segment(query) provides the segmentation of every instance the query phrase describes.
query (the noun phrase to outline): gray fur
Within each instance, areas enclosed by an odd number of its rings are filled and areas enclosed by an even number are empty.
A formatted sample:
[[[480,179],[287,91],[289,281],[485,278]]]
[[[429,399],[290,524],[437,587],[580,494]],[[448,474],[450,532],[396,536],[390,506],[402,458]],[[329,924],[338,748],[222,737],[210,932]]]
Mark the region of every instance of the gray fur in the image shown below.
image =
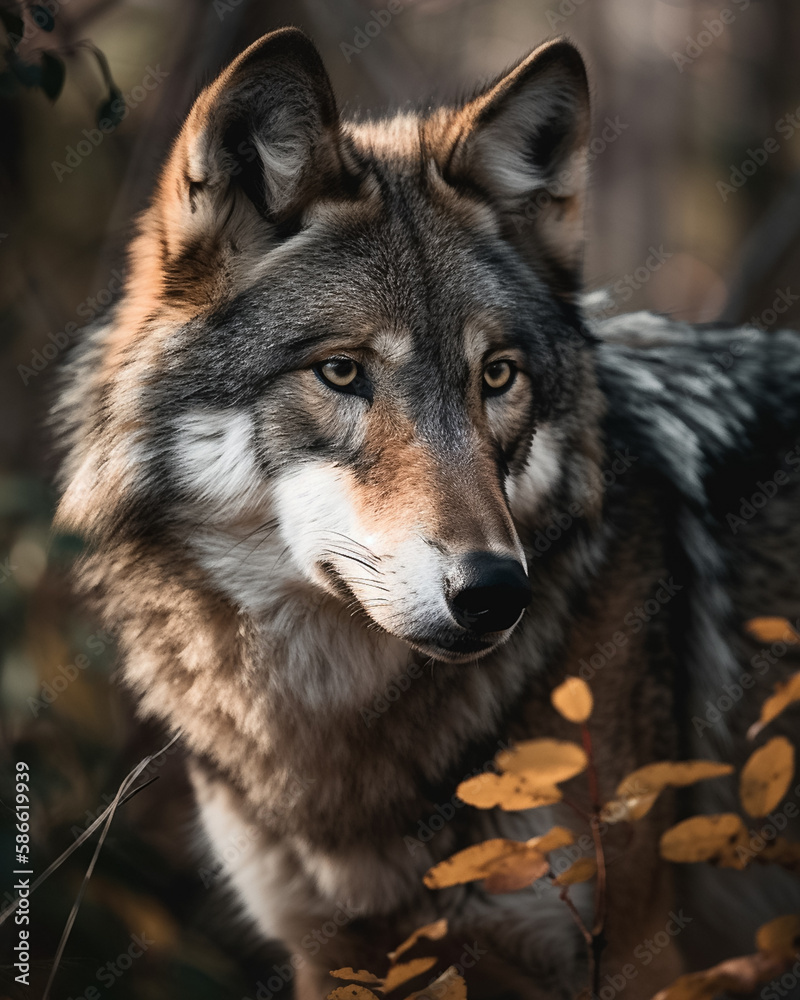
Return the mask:
[[[773,579],[773,594],[734,567],[768,549],[772,514],[780,526],[780,550],[797,552],[789,486],[761,520],[733,535],[726,521],[751,470],[777,462],[800,429],[800,337],[789,332],[754,336],[730,371],[713,359],[732,334],[642,314],[594,323],[576,297],[588,114],[585,73],[578,52],[565,41],[543,46],[460,108],[357,124],[339,120],[317,53],[300,33],[287,29],[255,43],[202,95],[184,126],[131,252],[131,278],[117,310],[75,350],[56,420],[66,448],[59,519],[92,542],[79,579],[119,638],[126,678],[146,713],[183,732],[203,819],[218,855],[238,830],[250,847],[230,867],[231,880],[261,933],[280,936],[299,960],[301,1000],[323,997],[334,966],[374,967],[414,927],[446,914],[451,929],[443,960],[475,940],[486,954],[467,974],[471,999],[570,997],[585,983],[584,944],[554,888],[538,886],[514,896],[489,897],[479,885],[429,893],[420,881],[429,865],[487,836],[529,837],[570,815],[458,809],[431,839],[418,837],[422,824],[507,741],[545,733],[576,738],[548,701],[552,685],[612,648],[590,675],[597,706],[592,725],[606,795],[633,767],[691,752],[688,718],[753,655],[741,627],[747,615],[790,609],[797,591]],[[658,835],[676,816],[666,796],[645,821],[609,833],[608,972],[623,967],[675,906],[669,870],[657,858]],[[468,653],[446,602],[466,553],[485,551],[526,562],[533,598],[520,623]],[[318,369],[327,352],[357,358],[363,392],[344,394],[325,386]],[[488,396],[482,371],[500,350],[519,370],[507,393]],[[682,967],[670,947],[638,979],[644,997]],[[351,922],[324,947],[308,935],[343,904]],[[735,744],[734,712],[715,734],[717,750]],[[530,217],[522,209],[547,190],[550,208]],[[658,596],[659,612],[637,619],[636,607]],[[232,169],[230,135],[245,142]],[[579,779],[569,793],[586,806],[586,789]],[[588,917],[589,889],[574,897]],[[498,177],[496,149],[510,150]],[[403,691],[377,711],[387,689]],[[552,185],[568,167],[571,185]]]

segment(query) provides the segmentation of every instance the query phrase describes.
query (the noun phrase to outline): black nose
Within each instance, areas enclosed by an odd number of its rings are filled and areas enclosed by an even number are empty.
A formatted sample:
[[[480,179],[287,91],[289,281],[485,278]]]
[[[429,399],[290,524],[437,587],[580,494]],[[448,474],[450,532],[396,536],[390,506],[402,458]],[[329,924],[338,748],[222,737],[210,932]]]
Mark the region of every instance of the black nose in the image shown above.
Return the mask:
[[[474,633],[481,634],[505,630],[514,625],[531,599],[530,584],[521,564],[514,559],[501,557],[488,552],[477,552],[468,555],[461,565],[461,588],[450,600],[452,613],[459,624]]]

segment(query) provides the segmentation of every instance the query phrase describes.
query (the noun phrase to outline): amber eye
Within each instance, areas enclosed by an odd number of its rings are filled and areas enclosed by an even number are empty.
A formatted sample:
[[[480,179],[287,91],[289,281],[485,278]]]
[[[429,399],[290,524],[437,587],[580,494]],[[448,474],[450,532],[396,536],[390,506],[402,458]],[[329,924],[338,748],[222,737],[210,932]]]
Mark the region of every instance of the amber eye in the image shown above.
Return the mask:
[[[313,366],[313,370],[319,379],[327,386],[337,392],[348,395],[361,397],[371,402],[373,398],[373,387],[362,367],[353,359],[345,357],[331,357]]]
[[[485,390],[490,394],[499,394],[508,390],[513,383],[516,372],[515,366],[509,360],[497,360],[489,363],[485,368],[483,375]]]
[[[321,378],[335,388],[344,388],[350,386],[356,379],[358,375],[358,365],[350,358],[332,358],[317,366],[317,370]]]

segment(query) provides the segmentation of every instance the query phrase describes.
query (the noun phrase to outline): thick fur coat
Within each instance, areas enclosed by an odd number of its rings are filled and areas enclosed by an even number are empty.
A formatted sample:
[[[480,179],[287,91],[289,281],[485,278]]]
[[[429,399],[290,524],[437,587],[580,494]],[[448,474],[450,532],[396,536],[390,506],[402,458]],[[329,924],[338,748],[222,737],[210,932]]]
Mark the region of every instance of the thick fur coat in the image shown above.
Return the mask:
[[[754,655],[741,623],[755,613],[797,616],[795,486],[800,465],[800,338],[793,333],[694,328],[644,313],[594,322],[580,295],[589,125],[588,83],[580,54],[565,40],[545,44],[461,106],[365,123],[342,120],[317,51],[300,32],[288,28],[255,42],[200,94],[180,133],[131,247],[127,288],[105,322],[87,331],[68,365],[56,422],[66,444],[58,522],[88,539],[79,579],[118,636],[125,676],[147,714],[182,732],[204,828],[251,920],[292,952],[300,1000],[321,999],[335,984],[327,970],[348,965],[380,971],[386,952],[417,926],[446,915],[451,927],[442,958],[461,967],[472,998],[572,998],[585,983],[585,945],[557,892],[545,887],[491,898],[477,885],[432,893],[420,881],[429,865],[490,835],[528,837],[565,818],[554,809],[514,814],[461,807],[454,788],[514,738],[576,734],[552,709],[548,692],[568,673],[588,679],[597,704],[592,726],[604,795],[632,768],[661,758],[735,752],[736,710],[706,725],[709,709]],[[765,894],[755,886],[742,918],[713,929],[715,914],[680,917],[672,871],[657,856],[658,836],[675,814],[666,795],[643,822],[608,831],[609,912],[603,974],[636,968],[628,996],[647,997],[682,969],[678,945],[736,950],[734,925],[750,936]],[[508,605],[527,592],[524,615],[494,605],[495,628],[476,626],[486,581],[472,579],[476,553],[529,578],[508,586]],[[741,503],[781,468],[787,475],[766,508],[738,521]],[[656,950],[643,945],[678,919],[679,931]],[[744,347],[727,366],[718,359],[737,338]],[[573,894],[587,913],[589,887]]]

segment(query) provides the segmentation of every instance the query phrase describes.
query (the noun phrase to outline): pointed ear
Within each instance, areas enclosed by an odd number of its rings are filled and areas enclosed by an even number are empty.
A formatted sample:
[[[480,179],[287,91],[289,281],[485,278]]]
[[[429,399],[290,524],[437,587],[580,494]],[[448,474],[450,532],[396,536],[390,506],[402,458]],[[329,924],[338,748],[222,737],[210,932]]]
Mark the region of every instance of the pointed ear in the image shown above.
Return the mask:
[[[499,211],[507,235],[523,253],[550,267],[551,276],[564,294],[572,294],[579,288],[583,241],[583,212],[587,180],[590,107],[587,73],[579,50],[563,39],[543,44],[456,113],[445,179],[470,186],[486,195]]]
[[[260,219],[278,226],[310,200],[339,169],[337,145],[338,115],[330,82],[315,46],[301,31],[290,27],[265,36],[250,46],[199,94],[182,128],[160,182],[157,200],[162,216],[161,239],[170,256],[176,256],[202,238],[207,244],[224,229],[233,229]]]

